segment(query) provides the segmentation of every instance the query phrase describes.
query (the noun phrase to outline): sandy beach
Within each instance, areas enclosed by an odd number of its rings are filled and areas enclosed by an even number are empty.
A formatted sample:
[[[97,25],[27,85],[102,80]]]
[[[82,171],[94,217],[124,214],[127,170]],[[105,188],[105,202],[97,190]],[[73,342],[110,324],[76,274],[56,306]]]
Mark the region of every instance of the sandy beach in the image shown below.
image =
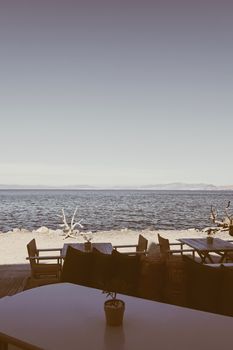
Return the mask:
[[[26,259],[27,253],[26,244],[33,238],[35,238],[37,243],[38,248],[46,248],[63,247],[63,243],[84,242],[82,235],[78,233],[77,238],[70,238],[64,239],[64,233],[60,230],[52,230],[45,228],[41,228],[32,232],[25,230],[15,230],[10,232],[0,233],[0,266],[8,264],[10,265],[19,264],[27,264],[29,265]],[[160,230],[152,231],[146,230],[142,231],[124,230],[119,231],[115,230],[109,231],[101,231],[93,234],[92,242],[110,242],[114,245],[127,244],[137,244],[139,232],[149,240],[149,246],[152,242],[157,243],[157,234],[159,233],[163,236],[169,238],[170,242],[175,242],[178,238],[206,237],[207,235],[205,232],[194,229],[190,229],[188,230]],[[228,240],[232,238],[226,230],[213,235],[217,237]]]

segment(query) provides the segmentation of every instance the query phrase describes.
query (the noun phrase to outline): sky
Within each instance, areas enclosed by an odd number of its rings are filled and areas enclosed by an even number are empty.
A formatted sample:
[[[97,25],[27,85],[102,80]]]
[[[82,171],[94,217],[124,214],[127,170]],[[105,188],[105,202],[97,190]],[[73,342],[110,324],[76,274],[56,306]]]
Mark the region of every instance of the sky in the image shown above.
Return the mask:
[[[0,0],[0,82],[0,184],[65,186],[73,185],[114,186],[131,186],[161,184],[173,182],[198,183],[208,183],[218,185],[233,185],[233,163],[231,155],[233,147],[233,1],[197,0],[196,1],[158,0],[149,1],[127,0],[121,1],[75,0]]]

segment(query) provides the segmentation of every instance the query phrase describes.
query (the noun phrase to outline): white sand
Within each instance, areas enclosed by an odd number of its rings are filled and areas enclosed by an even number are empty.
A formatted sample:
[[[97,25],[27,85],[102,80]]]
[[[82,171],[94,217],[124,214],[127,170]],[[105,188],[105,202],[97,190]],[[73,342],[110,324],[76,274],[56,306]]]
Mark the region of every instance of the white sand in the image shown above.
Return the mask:
[[[56,231],[45,229],[41,229],[40,232],[35,231],[31,232],[24,230],[14,230],[15,232],[0,233],[0,265],[11,264],[29,264],[26,259],[27,253],[26,244],[33,238],[35,238],[37,243],[38,248],[48,248],[63,247],[63,243],[80,242],[84,242],[83,236],[79,235],[75,238],[69,238],[64,240],[61,229]],[[206,233],[193,229],[188,230],[167,230],[151,231],[147,230],[141,231],[134,231],[130,230],[98,232],[92,235],[94,236],[92,242],[110,242],[114,245],[127,244],[136,244],[137,242],[139,233],[143,234],[149,241],[149,244],[153,242],[157,242],[157,234],[159,233],[163,236],[169,238],[170,242],[175,242],[179,238],[183,238],[206,237]],[[230,240],[232,237],[226,232],[219,232],[213,236]]]

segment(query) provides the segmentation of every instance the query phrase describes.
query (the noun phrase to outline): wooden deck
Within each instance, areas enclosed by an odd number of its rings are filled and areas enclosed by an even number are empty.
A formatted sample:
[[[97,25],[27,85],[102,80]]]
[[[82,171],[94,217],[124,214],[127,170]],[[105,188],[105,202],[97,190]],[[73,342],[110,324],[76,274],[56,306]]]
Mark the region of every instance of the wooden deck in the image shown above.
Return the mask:
[[[8,278],[0,278],[0,298],[7,296],[11,296],[15,294],[23,291],[27,283],[28,277],[10,277]]]
[[[27,265],[21,264],[23,265],[1,265],[0,268],[0,298],[7,296],[10,296],[20,292],[24,290],[27,284],[29,276],[30,276],[30,271]]]

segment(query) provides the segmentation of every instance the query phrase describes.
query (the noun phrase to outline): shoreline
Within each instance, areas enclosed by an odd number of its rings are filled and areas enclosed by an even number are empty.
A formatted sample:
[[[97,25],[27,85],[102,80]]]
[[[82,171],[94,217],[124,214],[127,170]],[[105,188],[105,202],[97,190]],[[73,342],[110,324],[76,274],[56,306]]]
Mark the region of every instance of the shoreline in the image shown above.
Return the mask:
[[[38,248],[61,248],[66,243],[84,242],[84,238],[82,237],[82,233],[85,234],[88,232],[79,232],[76,238],[70,238],[64,239],[64,235],[62,230],[52,230],[42,227],[40,229],[33,231],[15,229],[12,231],[4,232],[0,232],[0,265],[29,264],[26,259],[27,255],[27,250],[26,245],[31,239],[35,238],[37,243]],[[129,229],[120,230],[100,231],[92,234],[93,237],[92,242],[109,242],[113,245],[117,245],[136,244],[137,242],[139,233],[148,239],[148,247],[152,243],[158,243],[157,236],[158,233],[173,242],[180,238],[206,237],[207,233],[196,229],[176,230],[127,230]],[[227,231],[220,231],[212,236],[228,240],[232,238]]]

